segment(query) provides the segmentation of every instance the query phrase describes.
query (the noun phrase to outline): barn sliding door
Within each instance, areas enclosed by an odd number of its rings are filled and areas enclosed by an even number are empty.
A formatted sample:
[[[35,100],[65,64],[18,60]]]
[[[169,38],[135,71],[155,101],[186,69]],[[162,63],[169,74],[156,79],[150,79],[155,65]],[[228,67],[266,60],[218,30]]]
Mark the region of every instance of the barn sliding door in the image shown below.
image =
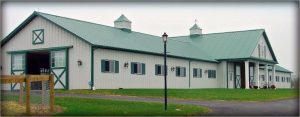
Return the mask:
[[[54,88],[59,89],[68,89],[68,56],[68,50],[66,49],[62,49],[64,50],[59,50],[51,51],[50,60],[50,69],[52,75],[53,73],[54,77]]]
[[[11,75],[21,75],[26,73],[26,54],[24,53],[13,53],[15,54],[11,54]],[[16,88],[17,84],[18,83],[12,83],[11,86],[11,90],[14,90]]]
[[[239,65],[236,65],[235,72],[235,88],[241,88],[241,69]]]

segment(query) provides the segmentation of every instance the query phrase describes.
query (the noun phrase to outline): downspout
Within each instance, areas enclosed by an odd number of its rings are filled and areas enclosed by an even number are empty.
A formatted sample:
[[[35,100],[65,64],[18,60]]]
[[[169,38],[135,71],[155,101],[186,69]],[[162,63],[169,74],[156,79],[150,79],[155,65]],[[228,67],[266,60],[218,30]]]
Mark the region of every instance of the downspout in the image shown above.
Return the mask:
[[[90,87],[91,85],[91,90],[95,90],[94,87],[94,48],[92,44],[91,47],[91,82]]]
[[[228,88],[228,61],[226,61],[226,69],[227,73],[226,71],[227,83],[227,90]]]
[[[190,65],[191,61],[189,59],[189,88],[191,88],[190,75]]]

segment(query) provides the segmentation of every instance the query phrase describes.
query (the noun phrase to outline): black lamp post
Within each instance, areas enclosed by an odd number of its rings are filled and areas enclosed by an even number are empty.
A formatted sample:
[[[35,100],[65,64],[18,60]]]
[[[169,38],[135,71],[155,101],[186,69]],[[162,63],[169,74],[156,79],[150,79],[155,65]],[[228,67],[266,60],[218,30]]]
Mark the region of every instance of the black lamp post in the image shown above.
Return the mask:
[[[164,91],[165,97],[164,102],[165,100],[165,112],[167,109],[167,73],[166,58],[166,44],[168,35],[164,32],[164,35],[163,33],[162,37],[164,44],[164,82],[165,86]]]

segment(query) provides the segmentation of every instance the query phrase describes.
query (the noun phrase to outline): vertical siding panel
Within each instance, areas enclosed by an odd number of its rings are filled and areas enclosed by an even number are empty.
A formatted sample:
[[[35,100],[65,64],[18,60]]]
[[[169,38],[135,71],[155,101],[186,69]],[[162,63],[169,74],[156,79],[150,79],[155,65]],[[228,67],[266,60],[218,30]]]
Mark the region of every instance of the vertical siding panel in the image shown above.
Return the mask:
[[[88,84],[90,80],[90,45],[81,40],[69,33],[57,26],[48,21],[47,21],[39,17],[37,17],[34,19],[8,42],[1,48],[1,52],[2,52],[1,56],[3,65],[3,69],[2,74],[6,75],[10,75],[10,54],[5,53],[8,51],[25,50],[32,49],[47,48],[63,46],[68,46],[73,45],[73,48],[70,48],[69,53],[69,73],[70,85],[70,89],[88,89],[90,88]],[[32,45],[32,30],[41,28],[45,30],[45,42],[42,44]],[[82,67],[77,65],[76,59],[81,59],[83,63]]]

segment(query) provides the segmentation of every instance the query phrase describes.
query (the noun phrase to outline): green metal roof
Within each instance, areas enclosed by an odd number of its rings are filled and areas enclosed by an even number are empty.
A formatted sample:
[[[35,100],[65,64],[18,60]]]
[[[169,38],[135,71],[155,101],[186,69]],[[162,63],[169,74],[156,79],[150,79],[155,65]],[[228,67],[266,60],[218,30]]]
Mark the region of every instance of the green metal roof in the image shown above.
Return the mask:
[[[194,24],[190,29],[190,30],[195,29],[202,29],[196,24]]]
[[[67,31],[76,36],[95,47],[109,48],[127,51],[131,51],[143,53],[147,53],[159,55],[162,55],[163,51],[163,43],[161,37],[137,32],[133,31],[124,31],[117,28],[83,21],[53,15],[39,12],[34,12],[30,17],[25,20],[27,22],[24,22],[5,38],[1,41],[1,45],[3,45],[10,39],[36,16],[39,16],[53,23]],[[174,40],[169,40],[167,48],[168,52],[168,56],[176,57],[181,58],[186,58],[194,60],[200,60],[212,62],[219,62],[205,52],[190,44],[191,43],[185,43],[178,41]]]
[[[265,33],[264,29],[257,29],[255,30],[237,31],[233,32],[215,33],[207,34],[203,34],[199,36],[187,36],[173,37],[169,38],[172,40],[176,40],[186,42],[198,47],[199,49],[204,51],[208,53],[216,59],[218,60],[227,59],[235,59],[248,58],[252,58],[251,56],[261,36],[265,36],[264,33]],[[275,61],[273,62],[277,62],[276,58],[272,50],[271,46],[269,46],[272,55],[274,55],[273,57]]]
[[[265,36],[272,55],[276,64],[277,61],[268,40],[264,30],[262,29],[256,29],[258,30],[253,30],[230,32],[206,34],[202,34],[198,36],[191,36],[169,37],[168,44],[167,48],[169,56],[214,62],[218,62],[218,60],[227,59],[251,59],[251,55],[257,44],[260,37]],[[148,53],[153,54],[162,55],[163,49],[163,45],[161,37],[137,32],[133,31],[127,31],[121,30],[117,28],[94,23],[72,19],[54,15],[39,12],[35,12],[30,16],[20,25],[11,33],[1,41],[1,45],[3,45],[10,39],[19,31],[24,27],[33,19],[37,16],[39,16],[53,23],[72,34],[76,36],[95,47],[109,48],[114,49],[127,51],[131,51],[143,53]],[[123,14],[118,20],[129,20]],[[197,23],[191,28],[196,27],[197,29]]]
[[[114,21],[117,22],[123,22],[121,21],[132,22],[122,14],[117,20]]]
[[[277,71],[289,73],[292,73],[292,71],[286,69],[278,65],[275,65],[275,70]]]

